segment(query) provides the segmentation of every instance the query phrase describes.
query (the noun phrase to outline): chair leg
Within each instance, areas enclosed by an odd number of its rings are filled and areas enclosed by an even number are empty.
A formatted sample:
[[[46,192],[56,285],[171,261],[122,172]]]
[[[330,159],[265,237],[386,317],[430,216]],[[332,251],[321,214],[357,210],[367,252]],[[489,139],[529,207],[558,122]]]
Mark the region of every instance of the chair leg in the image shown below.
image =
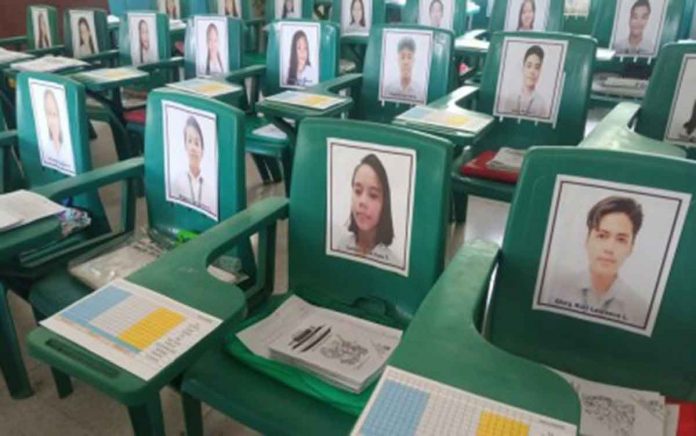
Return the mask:
[[[60,399],[65,398],[69,396],[73,392],[73,388],[70,376],[66,374],[55,368],[51,367],[51,371],[58,396]],[[36,322],[38,323],[46,317],[43,315],[34,308],[32,308]]]
[[[270,183],[270,175],[263,156],[254,154],[251,154],[252,158],[256,166],[262,180],[264,184]]]
[[[271,157],[266,157],[265,159],[267,167],[271,176],[272,183],[280,183],[283,179],[283,175],[281,172],[281,167],[279,164],[278,159]]]
[[[288,151],[283,153],[282,159],[283,173],[285,181],[285,185],[286,197],[290,195],[291,174],[292,170],[292,154]]]
[[[203,436],[203,422],[201,402],[185,392],[181,392],[186,432],[186,436]]]
[[[460,224],[466,222],[466,216],[467,202],[468,198],[466,194],[454,192],[452,194],[452,217],[455,223]]]
[[[133,430],[134,436],[165,436],[162,409],[158,392],[146,403],[141,405],[128,407],[129,414]]]
[[[16,399],[20,399],[27,398],[33,395],[33,391],[31,387],[25,365],[23,361],[14,323],[7,298],[8,291],[2,283],[0,283],[0,366],[5,377],[6,383],[12,397]]]

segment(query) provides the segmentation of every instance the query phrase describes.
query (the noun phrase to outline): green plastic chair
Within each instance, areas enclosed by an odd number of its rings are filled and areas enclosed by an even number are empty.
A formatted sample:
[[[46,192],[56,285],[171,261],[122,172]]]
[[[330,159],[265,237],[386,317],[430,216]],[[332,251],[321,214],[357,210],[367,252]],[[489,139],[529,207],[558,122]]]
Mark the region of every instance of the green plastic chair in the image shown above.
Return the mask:
[[[292,184],[289,202],[269,199],[250,208],[265,212],[241,226],[223,222],[217,230],[223,235],[239,231],[242,236],[274,224],[277,218],[267,219],[281,209],[289,216],[289,294],[274,296],[269,296],[253,313],[263,315],[277,306],[293,293],[313,303],[385,324],[402,328],[408,324],[426,293],[441,271],[444,259],[449,177],[446,170],[452,147],[447,141],[401,128],[348,120],[308,119],[300,127],[295,164],[296,176]],[[429,228],[428,232],[414,232],[410,243],[411,259],[407,277],[369,265],[326,255],[327,165],[327,138],[336,138],[415,150],[417,158],[413,216],[413,228]],[[265,434],[347,434],[357,416],[355,411],[350,413],[340,409],[331,393],[336,390],[312,376],[277,362],[266,361],[251,367],[216,347],[185,373],[181,387],[189,436],[202,434],[200,401]],[[365,402],[370,394],[356,395],[344,393],[357,404]],[[249,360],[254,358],[249,351],[242,352]],[[220,244],[235,243],[222,237]]]
[[[489,4],[495,0],[472,0],[479,8],[480,12],[472,17],[471,28],[474,29],[486,29],[488,28],[490,16],[489,11]]]
[[[232,18],[238,18],[243,20],[246,26],[245,33],[245,46],[250,58],[246,63],[264,63],[266,54],[262,54],[260,44],[262,27],[265,23],[264,16],[257,16],[253,4],[252,0],[209,0],[208,13],[222,15],[226,15]]]
[[[363,71],[366,46],[369,39],[368,34],[360,35],[348,33],[348,28],[343,29],[343,0],[333,0],[330,13],[330,20],[338,25],[341,29],[341,44],[342,56],[340,70],[341,74]],[[372,28],[386,23],[386,4],[385,0],[372,0],[371,23],[369,33],[372,33]],[[344,0],[352,5],[353,7],[353,0]],[[364,2],[361,3],[364,8]]]
[[[148,214],[148,228],[156,231],[158,237],[173,244],[184,234],[200,234],[221,220],[227,219],[246,207],[245,174],[242,113],[237,109],[218,101],[195,95],[167,89],[160,89],[150,92],[148,99],[149,122],[146,128],[146,145],[144,160],[144,168],[145,196]],[[163,119],[165,101],[178,104],[189,110],[205,111],[215,117],[213,121],[218,143],[218,215],[217,219],[184,205],[168,201],[165,190],[165,138],[167,133]],[[54,271],[33,285],[28,296],[38,320],[50,316],[88,294],[93,290],[74,277],[65,268]],[[247,240],[234,254],[238,255],[244,274],[249,277],[238,285],[248,290],[250,299],[260,287],[254,288],[255,266],[251,247]],[[96,254],[134,235],[133,219],[127,221],[123,237],[95,249]],[[60,398],[68,395],[73,391],[68,378],[58,378],[57,383]]]
[[[450,18],[443,18],[442,25],[432,27],[440,27],[452,31],[457,36],[464,34],[468,29],[467,0],[453,0],[454,10],[452,13],[451,27],[447,26]],[[403,22],[432,26],[433,24],[427,14],[421,16],[420,5],[422,3],[430,4],[430,0],[407,0],[404,8],[403,17]]]
[[[462,175],[459,168],[486,150],[498,150],[501,146],[523,149],[536,145],[577,145],[582,141],[588,113],[592,74],[596,51],[596,43],[590,37],[548,32],[540,33],[529,33],[513,32],[495,34],[491,40],[490,53],[494,55],[488,58],[483,74],[480,88],[463,87],[431,105],[443,108],[453,104],[465,105],[478,95],[475,106],[477,111],[493,115],[501,63],[500,59],[505,37],[527,37],[535,39],[568,41],[568,47],[564,68],[565,78],[555,126],[548,123],[538,123],[510,118],[498,119],[494,121],[495,125],[480,138],[469,138],[470,142],[459,157],[455,161],[452,170],[455,218],[462,222],[465,214],[467,196],[472,195],[507,202],[511,202],[516,185]]]
[[[595,77],[593,81],[593,88],[592,99],[594,104],[602,106],[611,106],[624,101],[640,101],[644,96],[646,88],[626,88],[605,86],[604,81],[609,77],[623,77],[644,80],[648,80],[652,72],[654,57],[659,54],[659,49],[669,42],[673,42],[678,39],[682,22],[682,17],[686,10],[686,2],[692,0],[674,0],[667,2],[662,32],[659,38],[657,54],[651,57],[616,56],[609,60],[599,60],[595,66]],[[592,36],[598,41],[598,47],[610,48],[615,16],[621,2],[617,0],[596,2],[599,6]]]
[[[107,12],[101,9],[69,9],[64,12],[64,21],[63,26],[66,52],[69,56],[82,59],[87,62],[94,63],[107,67],[114,64],[118,55],[118,49],[111,49],[110,34],[107,23]],[[72,36],[77,32],[79,28],[88,29],[89,35],[88,40],[81,44],[82,39],[80,35]],[[78,43],[76,48],[74,42]]]
[[[496,264],[498,269],[484,328],[488,340],[497,347],[527,359],[600,382],[620,385],[632,388],[658,391],[662,394],[679,400],[694,401],[696,397],[695,383],[696,354],[693,346],[696,319],[684,309],[691,306],[694,296],[690,291],[694,278],[691,263],[695,223],[693,202],[683,204],[687,212],[680,240],[672,242],[677,245],[661,304],[655,307],[657,318],[650,336],[617,328],[617,324],[604,325],[542,310],[532,310],[535,290],[542,254],[554,187],[560,174],[586,178],[599,182],[612,182],[689,194],[692,199],[696,192],[696,165],[690,161],[659,156],[603,150],[547,148],[531,150],[525,161],[517,193],[513,202],[502,248],[484,253],[465,246],[450,267],[465,271],[469,262],[484,261]],[[480,275],[466,278],[478,292],[478,296],[468,296],[460,308],[470,320],[466,324],[473,325],[474,303],[482,304],[490,283],[488,275]],[[588,211],[579,211],[583,223]],[[638,233],[635,244],[640,244],[642,235]]]
[[[5,118],[0,111],[0,193],[7,193],[24,187],[25,183],[18,154],[18,137],[16,129],[9,129]]]
[[[319,42],[320,64],[317,78],[320,83],[334,79],[338,73],[339,32],[337,26],[331,23],[308,20],[283,20],[271,23],[268,27],[269,39],[265,65],[253,65],[230,73],[227,77],[228,81],[241,84],[248,78],[255,78],[248,100],[252,104],[248,107],[245,124],[246,132],[246,150],[254,157],[257,167],[264,182],[279,182],[284,177],[286,181],[286,191],[291,172],[294,136],[291,131],[286,131],[286,138],[281,138],[255,133],[254,131],[270,124],[268,120],[257,113],[255,109],[259,89],[266,97],[292,88],[280,84],[281,67],[280,63],[281,30],[284,25],[302,25],[319,26]],[[277,163],[279,159],[282,167],[282,176]],[[294,114],[289,118],[297,118]]]
[[[84,189],[53,198],[68,205],[88,211],[92,222],[87,228],[60,240],[46,240],[36,244],[40,248],[24,253],[16,253],[11,259],[0,262],[0,286],[2,290],[0,301],[2,311],[0,333],[9,353],[2,353],[2,366],[12,397],[23,398],[31,395],[32,391],[22,359],[7,301],[7,292],[10,288],[21,297],[26,299],[32,284],[53,270],[62,266],[70,259],[99,242],[106,241],[116,236],[117,232],[112,233],[102,204],[96,189]],[[74,174],[80,174],[91,170],[91,164],[84,87],[70,79],[56,75],[36,73],[20,73],[18,77],[18,117],[17,140],[26,189],[35,189],[55,181],[73,177],[69,168],[62,172],[42,165],[36,127],[42,123],[35,122],[30,87],[30,83],[37,81],[51,89],[59,102],[61,93],[65,94],[67,115],[63,112],[70,134],[73,150]]]
[[[696,0],[686,0],[685,5],[684,13],[682,17],[682,21],[679,39],[681,40],[686,39],[693,39],[696,34],[696,26],[693,24],[696,23]]]

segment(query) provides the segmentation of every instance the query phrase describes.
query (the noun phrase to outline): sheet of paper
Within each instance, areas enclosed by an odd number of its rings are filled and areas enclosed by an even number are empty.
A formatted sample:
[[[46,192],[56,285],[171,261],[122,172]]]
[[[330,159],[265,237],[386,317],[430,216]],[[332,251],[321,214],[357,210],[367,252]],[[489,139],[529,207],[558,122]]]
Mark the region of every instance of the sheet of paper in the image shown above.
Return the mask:
[[[582,409],[580,433],[587,436],[611,436],[620,435],[643,436],[651,436],[663,434],[665,426],[665,399],[659,393],[625,388],[595,382],[555,370],[560,375],[570,383],[579,395]]]
[[[305,92],[291,91],[286,91],[281,93],[270,96],[266,98],[267,101],[288,104],[305,107],[313,109],[324,110],[341,103],[346,100],[343,98]]]
[[[215,97],[241,91],[243,89],[241,86],[220,81],[201,78],[187,80],[178,82],[168,83],[167,86],[172,88],[194,93],[210,97]]]
[[[455,44],[455,49],[458,50],[481,51],[482,52],[488,51],[490,44],[488,41],[485,41],[474,38],[465,38],[461,37],[456,39]]]
[[[605,48],[598,48],[596,54],[596,59],[600,61],[611,61],[615,55],[615,51],[611,49]]]
[[[93,81],[100,82],[118,81],[123,80],[140,77],[145,77],[149,76],[147,73],[136,68],[128,67],[121,67],[117,68],[110,68],[96,69],[76,74],[75,76],[78,80],[81,78],[85,78]]]
[[[12,63],[11,67],[19,71],[46,72],[54,72],[74,67],[86,66],[90,64],[81,60],[59,56],[44,56],[39,58],[26,61]]]
[[[282,131],[272,124],[268,124],[258,128],[252,131],[252,133],[259,136],[263,136],[276,139],[287,139],[287,135]]]
[[[0,209],[5,216],[0,218],[7,226],[13,219],[16,223],[12,227],[19,225],[25,225],[37,220],[53,215],[57,215],[65,210],[64,207],[40,195],[30,191],[23,190],[20,190],[9,193],[0,195]],[[0,228],[4,228],[1,224]]]
[[[185,29],[187,24],[183,21],[179,19],[171,19],[170,18],[169,23],[170,30],[178,30]]]
[[[664,436],[677,436],[678,427],[679,423],[679,405],[673,404],[667,404],[665,410],[665,417]]]
[[[0,231],[5,230],[15,227],[22,223],[22,219],[15,214],[10,210],[0,209]]]
[[[180,303],[153,291],[124,280],[117,280],[85,297],[53,316],[39,323],[44,327],[81,346],[146,381],[151,379],[221,324],[221,320]]]
[[[0,47],[0,64],[5,64],[13,62],[23,59],[33,58],[33,56],[29,54],[10,50]]]
[[[377,386],[352,431],[351,436],[374,436],[388,434],[431,436],[450,435],[473,436],[496,435],[565,436],[576,435],[576,426],[571,424],[488,399],[448,385],[411,373],[393,367],[387,366]]]
[[[493,117],[471,111],[462,110],[457,112],[430,108],[426,106],[417,106],[399,115],[397,119],[411,122],[427,124],[462,131],[475,133],[481,131],[488,125],[494,121]]]
[[[107,18],[107,24],[110,25],[115,25],[120,23],[120,19],[118,16],[112,15],[108,15]]]

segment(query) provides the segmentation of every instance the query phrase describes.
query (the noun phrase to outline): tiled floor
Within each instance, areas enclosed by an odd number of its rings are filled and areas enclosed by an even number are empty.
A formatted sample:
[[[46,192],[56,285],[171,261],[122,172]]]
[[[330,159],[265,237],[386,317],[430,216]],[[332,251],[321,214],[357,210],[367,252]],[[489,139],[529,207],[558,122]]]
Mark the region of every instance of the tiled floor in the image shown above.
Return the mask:
[[[130,424],[126,409],[90,387],[76,380],[75,392],[66,399],[58,400],[48,368],[24,354],[35,393],[33,397],[22,400],[11,399],[4,385],[4,379],[0,378],[0,435],[53,435],[70,436],[93,435],[131,435]],[[255,432],[209,408],[204,406],[205,435],[249,435]],[[166,388],[161,394],[167,435],[184,435],[183,417],[178,394]],[[96,124],[98,138],[92,143],[93,157],[96,167],[116,161],[110,132],[107,125]],[[287,224],[283,221],[278,228],[275,291],[284,292],[287,286]],[[283,195],[282,185],[263,186],[253,165],[247,159],[247,190],[249,203],[274,195]],[[34,327],[34,320],[28,305],[10,293],[10,298],[19,336],[23,337]],[[112,223],[117,219],[119,211],[119,190],[116,185],[104,189],[102,193]],[[448,258],[452,255],[463,239],[463,226],[453,227],[449,235]],[[138,222],[140,226],[146,224],[146,211],[144,200],[138,200]],[[591,113],[588,130],[592,128],[604,113],[597,111]]]

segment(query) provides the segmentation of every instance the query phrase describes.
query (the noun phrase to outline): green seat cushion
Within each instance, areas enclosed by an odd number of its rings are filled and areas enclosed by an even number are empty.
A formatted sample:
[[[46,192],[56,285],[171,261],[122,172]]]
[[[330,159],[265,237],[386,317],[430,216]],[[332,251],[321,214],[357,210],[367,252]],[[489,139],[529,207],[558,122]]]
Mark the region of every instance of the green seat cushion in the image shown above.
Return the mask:
[[[61,268],[37,281],[31,288],[28,299],[32,306],[41,314],[46,317],[51,316],[66,307],[92,292],[91,288],[85,285],[70,274],[67,269]]]
[[[245,118],[245,129],[246,141],[245,146],[247,152],[277,157],[281,157],[290,144],[288,140],[259,135],[252,132],[257,129],[270,124],[268,120],[255,114],[248,114]]]

